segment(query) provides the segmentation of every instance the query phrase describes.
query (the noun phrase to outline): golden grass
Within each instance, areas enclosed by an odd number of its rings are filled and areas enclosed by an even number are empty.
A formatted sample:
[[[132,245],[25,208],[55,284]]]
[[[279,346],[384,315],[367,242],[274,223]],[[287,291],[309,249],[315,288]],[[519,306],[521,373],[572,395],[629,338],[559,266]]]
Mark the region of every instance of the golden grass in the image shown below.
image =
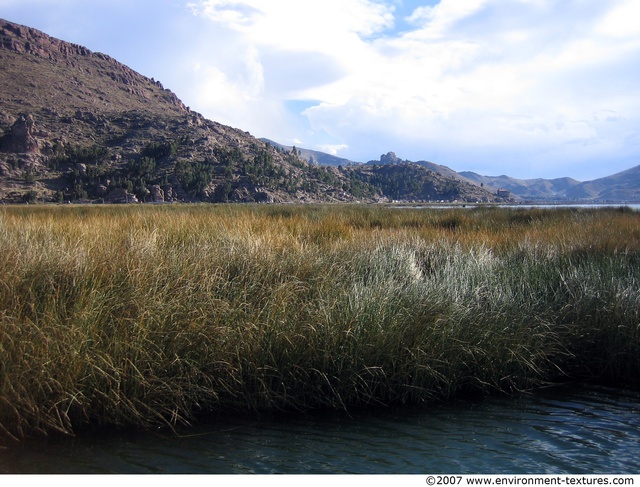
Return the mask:
[[[0,211],[0,435],[15,438],[51,431],[71,433],[83,427],[112,425],[145,427],[186,423],[212,411],[359,407],[368,405],[426,403],[468,393],[481,394],[533,388],[549,381],[587,379],[633,386],[640,372],[640,214],[627,210],[514,210],[491,208],[448,210],[407,209],[361,206],[143,205],[137,206],[80,206],[7,207]]]

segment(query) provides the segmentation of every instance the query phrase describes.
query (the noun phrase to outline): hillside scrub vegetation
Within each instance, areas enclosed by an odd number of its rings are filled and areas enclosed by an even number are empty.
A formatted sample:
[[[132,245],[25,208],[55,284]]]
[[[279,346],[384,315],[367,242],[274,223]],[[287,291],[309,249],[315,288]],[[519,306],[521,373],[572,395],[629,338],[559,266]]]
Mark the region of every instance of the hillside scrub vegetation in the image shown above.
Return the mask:
[[[298,411],[431,403],[465,395],[480,395],[529,390],[554,382],[593,381],[619,386],[636,386],[640,371],[640,213],[625,209],[415,209],[357,205],[197,205],[15,206],[0,209],[0,436],[7,442],[39,434],[57,432],[72,434],[92,427],[149,427],[185,425],[214,412]]]

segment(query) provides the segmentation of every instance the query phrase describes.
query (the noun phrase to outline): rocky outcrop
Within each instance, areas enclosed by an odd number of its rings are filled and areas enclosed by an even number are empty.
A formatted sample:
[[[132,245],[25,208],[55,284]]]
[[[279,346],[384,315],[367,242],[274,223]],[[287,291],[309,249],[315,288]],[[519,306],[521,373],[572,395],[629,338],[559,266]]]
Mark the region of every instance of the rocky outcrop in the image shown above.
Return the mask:
[[[398,158],[394,152],[389,152],[386,154],[384,154],[380,156],[380,160],[379,164],[398,164],[404,162],[399,158]]]
[[[36,136],[36,129],[35,122],[32,116],[28,114],[21,114],[11,127],[8,133],[0,139],[0,151],[14,153],[39,153],[39,145]]]
[[[29,53],[53,61],[70,60],[77,56],[89,56],[93,53],[88,49],[82,46],[65,42],[51,37],[35,29],[0,20],[0,43],[2,47],[19,53]]]
[[[115,189],[108,194],[105,199],[105,203],[123,204],[132,203],[138,203],[139,201],[135,194],[129,192],[124,189]]]
[[[51,62],[55,64],[62,64],[79,70],[89,75],[95,72],[100,72],[108,77],[124,91],[146,99],[161,98],[166,102],[182,111],[187,112],[187,108],[174,93],[163,88],[162,84],[140,74],[105,54],[92,51],[85,47],[54,38],[36,29],[16,24],[0,19],[0,48],[19,54],[34,56]],[[70,78],[69,82],[80,82]]]
[[[165,201],[165,194],[160,185],[152,185],[147,189],[149,189],[151,200],[156,203],[163,202]]]

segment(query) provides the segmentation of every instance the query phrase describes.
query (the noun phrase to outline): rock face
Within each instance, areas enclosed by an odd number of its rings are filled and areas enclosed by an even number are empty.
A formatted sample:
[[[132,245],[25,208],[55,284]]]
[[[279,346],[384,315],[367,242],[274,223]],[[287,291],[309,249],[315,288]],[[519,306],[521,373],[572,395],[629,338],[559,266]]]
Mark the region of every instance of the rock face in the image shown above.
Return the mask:
[[[147,99],[151,99],[153,95],[149,90],[148,79],[107,55],[100,53],[95,53],[85,47],[60,40],[49,36],[42,32],[32,28],[16,24],[0,19],[0,44],[5,50],[46,60],[54,64],[60,64],[90,74],[93,68],[103,70],[104,74],[120,85],[120,89]],[[181,110],[186,110],[186,108],[176,95],[164,89],[159,82],[154,82],[157,88],[163,91],[165,101]],[[68,80],[78,82],[77,78]]]
[[[36,133],[35,122],[32,116],[28,114],[21,114],[11,127],[8,134],[0,139],[0,150],[4,152],[25,153],[39,153],[39,146],[35,137]]]
[[[398,164],[404,161],[398,158],[394,152],[389,152],[386,154],[384,154],[380,156],[380,164]]]
[[[166,201],[165,200],[165,194],[160,185],[153,185],[149,187],[149,189],[152,201],[157,203]]]
[[[61,41],[51,37],[35,29],[5,21],[0,22],[0,38],[2,43],[2,47],[20,53],[25,53],[34,54],[53,61],[66,60],[79,56],[85,56],[93,54],[89,50],[84,47]]]

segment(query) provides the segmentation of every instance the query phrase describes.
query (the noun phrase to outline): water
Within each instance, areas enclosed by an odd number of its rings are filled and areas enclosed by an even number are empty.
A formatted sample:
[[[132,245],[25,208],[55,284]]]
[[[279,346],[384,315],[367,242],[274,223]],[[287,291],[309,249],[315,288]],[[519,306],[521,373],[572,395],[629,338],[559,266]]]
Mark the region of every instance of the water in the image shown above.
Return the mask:
[[[607,209],[628,208],[635,211],[640,211],[640,204],[618,203],[620,204],[526,204],[504,205],[498,205],[502,208],[526,208],[530,209],[537,208],[547,209],[562,208],[587,209]]]
[[[523,203],[521,204],[507,204],[489,205],[467,204],[440,204],[418,205],[405,205],[389,206],[389,208],[406,209],[458,209],[462,208],[469,209],[473,209],[481,207],[492,208],[523,209],[565,209],[569,208],[574,209],[609,209],[628,208],[635,211],[640,211],[640,204],[636,203],[600,204],[582,204],[570,203],[566,204],[544,203]]]
[[[0,452],[0,473],[296,473],[361,473],[422,474],[427,473],[528,473],[575,474],[598,473],[634,474],[640,472],[640,392],[635,392],[589,387],[541,391],[536,394],[465,401],[419,410],[404,409],[346,414],[319,414],[291,415],[261,420],[225,419],[184,431],[180,437],[163,434],[137,433],[85,438],[59,439],[27,444],[16,450]]]

